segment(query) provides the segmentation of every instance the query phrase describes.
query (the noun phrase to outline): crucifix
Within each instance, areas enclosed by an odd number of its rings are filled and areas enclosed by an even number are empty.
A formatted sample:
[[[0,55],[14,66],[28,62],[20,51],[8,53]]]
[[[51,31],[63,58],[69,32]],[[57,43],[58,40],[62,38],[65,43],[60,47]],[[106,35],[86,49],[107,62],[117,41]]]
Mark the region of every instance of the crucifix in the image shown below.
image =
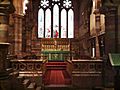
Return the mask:
[[[54,42],[55,50],[57,50],[57,41],[55,39]]]

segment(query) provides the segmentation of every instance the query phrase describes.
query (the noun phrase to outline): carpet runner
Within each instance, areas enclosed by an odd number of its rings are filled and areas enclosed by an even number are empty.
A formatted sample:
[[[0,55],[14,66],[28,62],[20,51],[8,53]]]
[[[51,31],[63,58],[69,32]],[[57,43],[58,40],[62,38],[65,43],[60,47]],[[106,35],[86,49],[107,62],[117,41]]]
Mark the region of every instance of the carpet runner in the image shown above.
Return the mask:
[[[58,63],[60,62],[53,62],[51,63],[52,62],[46,64],[47,69],[43,77],[43,81],[44,85],[71,85],[71,78],[67,71],[66,70],[66,63],[62,62]]]
[[[63,70],[51,70],[50,81],[49,79],[50,84],[54,84],[57,85],[60,84],[58,85],[64,84],[65,80],[64,82],[64,77],[62,71]]]

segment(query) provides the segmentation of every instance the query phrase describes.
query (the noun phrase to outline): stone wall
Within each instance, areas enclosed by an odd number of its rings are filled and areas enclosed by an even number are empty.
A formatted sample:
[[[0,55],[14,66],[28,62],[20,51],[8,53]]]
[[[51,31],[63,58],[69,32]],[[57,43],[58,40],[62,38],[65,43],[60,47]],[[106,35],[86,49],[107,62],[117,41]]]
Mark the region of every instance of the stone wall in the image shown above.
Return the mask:
[[[90,43],[88,42],[89,38],[89,34],[90,24],[89,26],[90,22],[90,13],[91,5],[91,1],[87,0],[84,1],[84,0],[81,2],[80,3],[79,8],[78,13],[79,11],[79,20],[78,18],[79,25],[77,26],[79,26],[78,30],[79,34],[79,38],[78,38],[80,45],[79,43],[80,51],[79,49],[80,55],[84,55],[89,56],[89,51]]]

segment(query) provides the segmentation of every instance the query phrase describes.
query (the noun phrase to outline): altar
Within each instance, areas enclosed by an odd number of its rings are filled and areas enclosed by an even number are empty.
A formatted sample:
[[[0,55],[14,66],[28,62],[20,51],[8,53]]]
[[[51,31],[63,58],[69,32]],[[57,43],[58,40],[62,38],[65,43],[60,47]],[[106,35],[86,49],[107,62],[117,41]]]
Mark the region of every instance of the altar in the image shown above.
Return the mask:
[[[59,38],[46,38],[42,39],[41,43],[42,41],[41,45],[41,49],[40,53],[42,57],[42,60],[55,61],[64,61],[70,59],[70,40],[69,39]]]
[[[42,59],[47,59],[49,61],[64,61],[70,58],[70,51],[64,51],[60,50],[62,51],[42,51],[41,54],[45,57]]]

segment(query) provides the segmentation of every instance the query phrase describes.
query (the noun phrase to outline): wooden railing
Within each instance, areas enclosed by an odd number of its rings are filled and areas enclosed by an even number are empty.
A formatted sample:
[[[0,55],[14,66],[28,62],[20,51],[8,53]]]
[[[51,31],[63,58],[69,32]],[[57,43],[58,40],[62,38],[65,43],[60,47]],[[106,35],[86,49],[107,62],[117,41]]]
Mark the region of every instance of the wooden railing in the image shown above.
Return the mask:
[[[102,73],[102,70],[103,66],[102,68],[103,62],[102,60],[72,60],[73,65],[73,69],[74,71],[78,71],[82,73],[84,72],[85,73],[95,72],[96,73]]]
[[[72,77],[73,65],[71,60],[66,60],[67,65],[66,69],[70,76]]]
[[[72,80],[73,84],[81,88],[89,88],[98,87],[96,86],[101,87],[103,84],[103,74],[104,76],[103,71],[103,67],[104,69],[103,65],[103,61],[101,60],[85,60],[81,59],[83,60],[72,60],[73,67],[72,76],[73,79]]]
[[[11,66],[15,71],[19,71],[19,75],[24,76],[34,76],[32,75],[37,76],[42,75],[42,64],[43,66],[42,62],[44,61],[40,60],[33,59],[25,60],[24,59],[18,60],[17,59],[9,61],[11,62]]]

